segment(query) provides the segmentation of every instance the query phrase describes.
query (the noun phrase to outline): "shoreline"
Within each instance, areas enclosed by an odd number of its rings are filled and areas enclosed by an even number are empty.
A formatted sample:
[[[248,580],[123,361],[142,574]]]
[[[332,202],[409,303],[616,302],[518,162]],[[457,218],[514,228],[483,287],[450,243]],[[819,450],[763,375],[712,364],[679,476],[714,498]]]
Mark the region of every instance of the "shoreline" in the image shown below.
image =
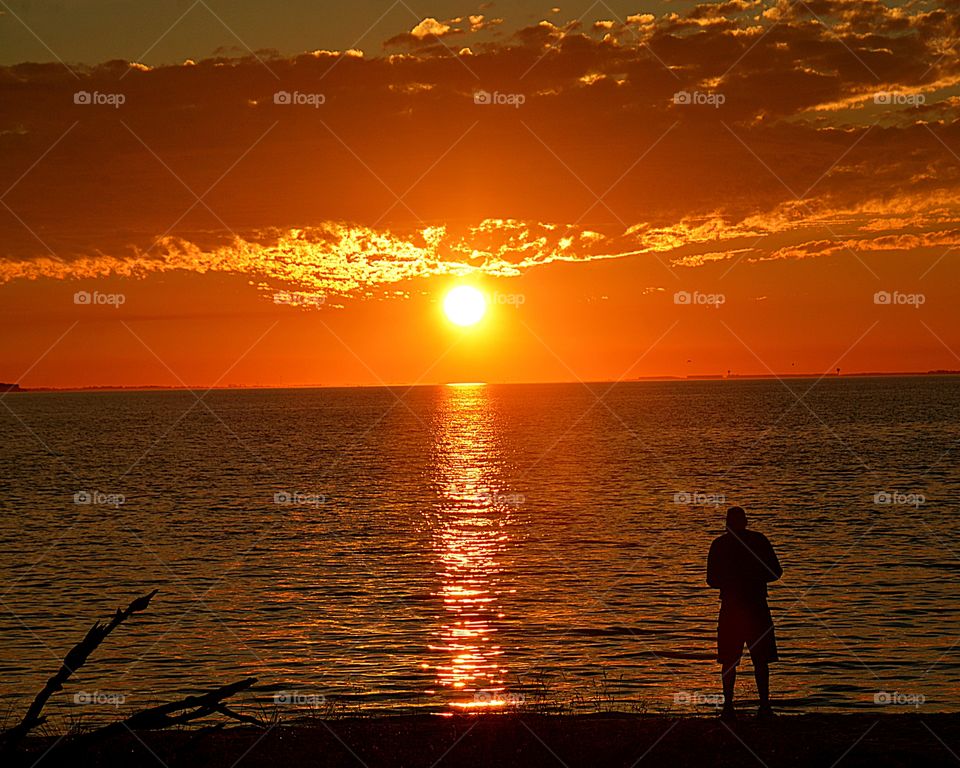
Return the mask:
[[[544,386],[658,383],[671,382],[717,382],[807,380],[926,378],[943,378],[960,377],[960,370],[932,370],[928,371],[888,372],[812,373],[706,374],[679,376],[650,376],[619,380],[516,382],[493,381],[487,382],[442,382],[414,384],[340,385],[307,384],[297,385],[230,385],[209,387],[205,385],[180,386],[150,385],[113,386],[109,385],[77,387],[23,387],[19,385],[0,385],[0,394],[26,394],[109,393],[231,391],[297,391],[306,390],[413,389],[455,386]]]
[[[218,766],[228,768],[238,762],[247,768],[302,764],[321,766],[402,766],[430,768],[466,766],[590,766],[660,766],[699,765],[791,767],[798,766],[940,766],[955,765],[960,751],[960,714],[803,714],[758,721],[746,707],[732,726],[712,717],[613,714],[555,715],[530,714],[430,715],[312,719],[272,723],[263,728],[244,726],[217,728],[128,732],[85,746],[53,737],[33,737],[25,740],[24,766],[45,754],[43,765],[78,766]]]

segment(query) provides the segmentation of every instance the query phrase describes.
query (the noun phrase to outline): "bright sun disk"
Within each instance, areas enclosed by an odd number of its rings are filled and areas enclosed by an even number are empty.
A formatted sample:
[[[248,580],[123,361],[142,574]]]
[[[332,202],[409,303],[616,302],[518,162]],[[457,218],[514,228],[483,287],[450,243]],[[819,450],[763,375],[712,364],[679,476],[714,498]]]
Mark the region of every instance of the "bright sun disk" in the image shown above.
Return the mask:
[[[471,326],[480,321],[486,312],[486,300],[484,294],[474,286],[462,285],[452,289],[446,294],[443,305],[445,314],[450,321],[460,326]]]

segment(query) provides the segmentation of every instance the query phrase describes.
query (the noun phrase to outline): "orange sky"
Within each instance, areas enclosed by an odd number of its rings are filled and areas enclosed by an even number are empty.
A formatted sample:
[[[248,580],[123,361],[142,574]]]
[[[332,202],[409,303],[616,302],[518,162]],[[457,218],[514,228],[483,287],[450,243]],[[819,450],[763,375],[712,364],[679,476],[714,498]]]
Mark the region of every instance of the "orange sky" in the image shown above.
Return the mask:
[[[890,7],[874,2],[818,3],[805,8],[735,1],[683,10],[552,20],[498,33],[492,10],[424,21],[354,51],[205,59],[178,65],[40,63],[0,67],[0,380],[29,386],[391,384],[466,380],[547,381],[689,374],[958,369],[960,142],[956,56],[946,55],[960,33],[958,16],[933,6]],[[463,281],[481,286],[494,302],[481,325],[461,330],[442,317],[444,291]],[[75,304],[77,292],[122,297],[122,307]]]

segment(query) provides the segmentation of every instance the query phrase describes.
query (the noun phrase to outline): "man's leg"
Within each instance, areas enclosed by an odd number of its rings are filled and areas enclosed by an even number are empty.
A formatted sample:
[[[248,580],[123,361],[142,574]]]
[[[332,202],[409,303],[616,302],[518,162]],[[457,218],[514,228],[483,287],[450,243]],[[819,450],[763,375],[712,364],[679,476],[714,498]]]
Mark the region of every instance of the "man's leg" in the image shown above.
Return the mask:
[[[727,713],[733,712],[734,691],[736,679],[737,666],[737,662],[725,662],[722,666],[722,680],[724,699],[723,710]]]
[[[769,662],[778,660],[774,627],[770,616],[769,609],[765,609],[762,615],[758,615],[758,636],[749,643],[759,701],[758,717],[768,717],[774,715],[769,700]]]
[[[769,663],[765,660],[763,661],[753,661],[754,672],[760,707],[765,707],[769,706]]]

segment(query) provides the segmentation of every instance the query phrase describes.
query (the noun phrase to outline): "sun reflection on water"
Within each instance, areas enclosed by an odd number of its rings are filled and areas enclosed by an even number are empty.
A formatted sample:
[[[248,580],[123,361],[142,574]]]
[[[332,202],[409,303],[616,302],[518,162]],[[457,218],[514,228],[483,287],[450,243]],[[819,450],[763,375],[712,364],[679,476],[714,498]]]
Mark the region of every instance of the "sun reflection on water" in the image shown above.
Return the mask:
[[[439,498],[432,535],[439,587],[435,595],[443,605],[435,642],[430,648],[437,684],[447,692],[450,705],[460,708],[490,707],[500,705],[506,672],[502,649],[497,640],[498,626],[504,618],[499,606],[501,557],[509,540],[510,510],[499,501],[502,492],[498,484],[500,463],[496,427],[486,387],[447,387],[436,424],[435,467]]]

